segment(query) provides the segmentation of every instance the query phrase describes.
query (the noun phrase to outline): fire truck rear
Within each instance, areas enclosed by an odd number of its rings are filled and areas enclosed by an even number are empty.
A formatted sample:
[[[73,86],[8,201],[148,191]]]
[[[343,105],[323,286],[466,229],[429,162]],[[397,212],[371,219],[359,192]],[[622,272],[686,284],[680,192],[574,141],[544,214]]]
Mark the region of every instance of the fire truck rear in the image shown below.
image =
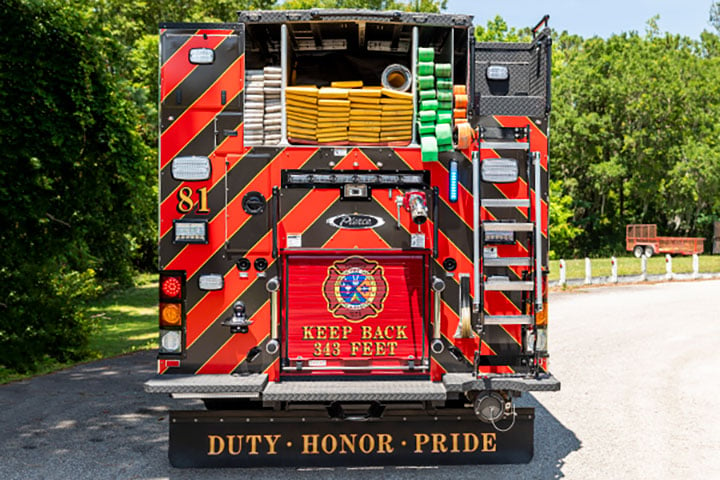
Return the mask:
[[[533,408],[515,408],[515,400],[526,392],[559,390],[561,384],[547,371],[548,131],[551,43],[546,17],[535,29],[530,43],[476,43],[471,16],[351,10],[240,11],[237,24],[163,24],[160,31],[160,92],[159,347],[156,376],[145,384],[146,391],[202,400],[207,410],[171,411],[169,457],[175,467],[245,466],[420,465],[530,462],[533,454]]]

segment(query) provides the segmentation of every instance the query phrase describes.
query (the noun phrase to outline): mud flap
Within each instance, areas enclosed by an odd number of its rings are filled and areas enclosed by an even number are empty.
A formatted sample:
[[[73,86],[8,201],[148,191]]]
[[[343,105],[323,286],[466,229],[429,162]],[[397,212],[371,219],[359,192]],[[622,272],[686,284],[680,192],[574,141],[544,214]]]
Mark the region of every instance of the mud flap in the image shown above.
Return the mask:
[[[174,411],[170,413],[169,459],[172,466],[181,468],[198,467],[301,467],[402,466],[527,463],[533,458],[534,408],[518,408],[514,425],[505,433],[479,421],[468,409],[443,410],[434,415],[410,411],[388,412],[380,419],[332,420],[323,412],[296,412]],[[496,425],[501,429],[509,428],[511,422],[507,420]]]

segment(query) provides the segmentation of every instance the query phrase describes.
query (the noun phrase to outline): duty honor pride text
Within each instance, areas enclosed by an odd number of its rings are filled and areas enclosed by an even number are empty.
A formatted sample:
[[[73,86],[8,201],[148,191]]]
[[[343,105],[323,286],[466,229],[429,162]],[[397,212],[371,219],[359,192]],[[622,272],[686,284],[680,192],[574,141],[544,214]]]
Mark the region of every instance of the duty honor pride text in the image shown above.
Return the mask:
[[[413,454],[480,453],[496,452],[496,433],[456,432],[458,433],[414,433],[409,440],[395,440],[393,435],[384,433],[344,434],[303,434],[294,440],[284,440],[282,434],[264,435],[255,434],[243,435],[207,435],[208,443],[207,456],[228,455],[232,456],[245,455],[277,455],[279,449],[299,449],[300,455],[362,455],[391,454],[399,450],[411,449]]]

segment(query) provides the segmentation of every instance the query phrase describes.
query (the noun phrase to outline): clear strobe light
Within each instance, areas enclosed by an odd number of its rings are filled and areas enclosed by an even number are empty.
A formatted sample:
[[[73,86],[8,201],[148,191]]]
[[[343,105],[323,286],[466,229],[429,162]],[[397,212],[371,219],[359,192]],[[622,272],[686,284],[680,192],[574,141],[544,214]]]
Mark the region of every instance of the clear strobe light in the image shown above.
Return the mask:
[[[491,65],[487,67],[486,74],[488,80],[503,81],[509,79],[509,71],[507,66],[501,65]]]
[[[190,63],[195,64],[213,64],[215,56],[213,50],[209,48],[194,48],[190,50],[188,56]]]
[[[210,179],[211,173],[211,166],[209,157],[199,156],[185,156],[175,158],[172,162],[171,172],[173,179],[185,181],[200,181]]]
[[[221,290],[224,286],[224,279],[222,275],[218,274],[207,274],[205,275],[201,275],[198,280],[199,288],[200,290],[211,291]]]
[[[182,335],[181,331],[177,330],[161,330],[160,335],[160,349],[162,353],[180,353],[182,348]]]

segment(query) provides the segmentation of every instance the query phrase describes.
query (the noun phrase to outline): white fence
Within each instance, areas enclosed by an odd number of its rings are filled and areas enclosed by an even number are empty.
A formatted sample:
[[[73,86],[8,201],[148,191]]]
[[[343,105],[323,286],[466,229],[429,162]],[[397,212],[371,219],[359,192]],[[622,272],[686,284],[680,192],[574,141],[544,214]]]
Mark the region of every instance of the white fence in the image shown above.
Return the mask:
[[[616,257],[611,257],[610,261],[611,273],[609,277],[605,276],[593,277],[592,272],[592,265],[589,258],[585,258],[585,274],[584,278],[567,278],[567,270],[565,260],[559,260],[559,281],[550,281],[550,285],[556,285],[560,286],[571,285],[582,285],[614,283],[628,283],[642,281],[657,281],[679,279],[689,279],[712,278],[720,277],[720,273],[699,273],[699,255],[692,255],[692,273],[673,273],[672,256],[668,255],[665,256],[665,262],[666,270],[665,274],[655,275],[649,275],[647,272],[647,259],[644,255],[639,259],[641,266],[641,273],[638,275],[618,275],[618,263]]]

